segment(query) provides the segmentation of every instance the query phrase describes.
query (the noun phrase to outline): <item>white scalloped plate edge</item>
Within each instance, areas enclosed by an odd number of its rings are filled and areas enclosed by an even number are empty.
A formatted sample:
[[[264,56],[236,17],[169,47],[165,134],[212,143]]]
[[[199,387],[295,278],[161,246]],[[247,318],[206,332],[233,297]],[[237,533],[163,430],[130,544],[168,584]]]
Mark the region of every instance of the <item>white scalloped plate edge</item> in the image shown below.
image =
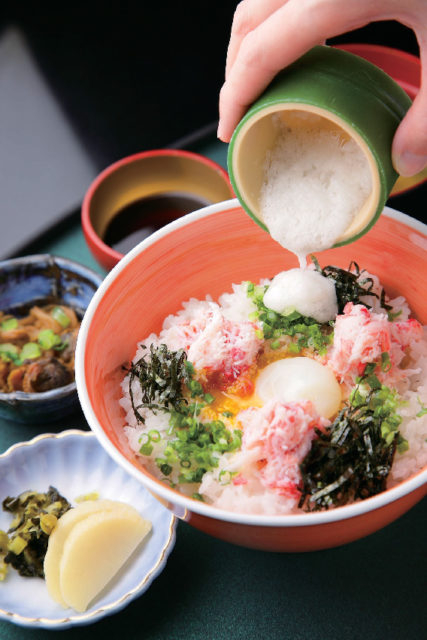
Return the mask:
[[[72,429],[56,434],[48,433],[39,435],[31,440],[14,444],[0,456],[0,475],[1,501],[8,495],[16,495],[29,488],[45,492],[50,484],[54,486],[71,502],[78,496],[91,491],[99,491],[101,497],[125,501],[134,506],[153,523],[153,530],[117,577],[86,612],[82,614],[63,609],[49,598],[44,581],[39,578],[22,578],[11,568],[5,581],[0,583],[0,620],[5,620],[21,626],[54,629],[93,623],[105,616],[116,613],[145,592],[164,568],[175,543],[176,518],[164,507],[136,480],[117,465],[101,446],[92,432]],[[10,521],[10,515],[0,510],[0,528],[6,529]],[[42,610],[35,615],[31,610],[32,604],[35,600],[41,603]],[[85,469],[84,475],[75,473],[75,463]],[[97,464],[88,468],[88,457]],[[143,578],[137,577],[140,569]],[[99,457],[94,460],[93,453]]]

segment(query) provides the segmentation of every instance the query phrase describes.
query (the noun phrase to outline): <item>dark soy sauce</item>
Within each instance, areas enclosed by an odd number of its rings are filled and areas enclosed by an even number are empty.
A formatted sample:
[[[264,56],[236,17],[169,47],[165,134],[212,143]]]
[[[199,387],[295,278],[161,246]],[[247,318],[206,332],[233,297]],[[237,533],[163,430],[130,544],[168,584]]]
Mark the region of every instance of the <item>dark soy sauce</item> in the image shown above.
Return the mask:
[[[122,254],[126,253],[155,231],[170,222],[186,214],[212,203],[201,196],[183,192],[166,192],[137,200],[119,210],[110,221],[106,229],[103,239],[106,244]]]

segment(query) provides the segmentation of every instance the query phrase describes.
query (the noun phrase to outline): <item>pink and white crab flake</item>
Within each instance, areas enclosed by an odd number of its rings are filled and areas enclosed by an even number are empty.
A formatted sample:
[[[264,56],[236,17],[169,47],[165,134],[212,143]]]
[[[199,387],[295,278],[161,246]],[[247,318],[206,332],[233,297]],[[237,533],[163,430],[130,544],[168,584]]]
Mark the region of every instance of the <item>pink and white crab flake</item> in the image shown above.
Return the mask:
[[[162,331],[155,339],[156,344],[166,343],[171,350],[184,349],[187,353],[189,361],[194,365],[196,371],[209,373],[220,372],[231,382],[254,363],[263,341],[257,334],[258,324],[249,321],[239,322],[227,318],[218,304],[209,300],[199,301],[193,299],[184,305],[184,309],[176,314],[167,318]],[[153,335],[143,342],[148,345],[154,342]]]
[[[376,313],[359,304],[347,303],[342,314],[337,316],[335,321],[333,345],[328,354],[326,363],[333,370],[339,381],[350,387],[354,386],[356,378],[364,373],[365,364],[375,362],[381,364],[382,353],[387,353],[390,361],[384,369],[378,368],[376,374],[380,380],[388,384],[399,382],[413,371],[398,368],[406,354],[405,349],[412,343],[421,339],[423,335],[422,327],[416,319],[410,319],[403,321],[390,321],[386,313]]]
[[[271,400],[261,408],[250,408],[239,413],[239,419],[243,427],[242,450],[257,452],[256,456],[260,479],[264,486],[298,502],[300,495],[298,488],[301,482],[301,476],[299,465],[310,450],[312,440],[316,437],[315,428],[322,429],[331,423],[319,415],[310,401],[294,402],[283,402],[275,400]],[[236,476],[232,482],[236,483],[244,483],[244,477]]]

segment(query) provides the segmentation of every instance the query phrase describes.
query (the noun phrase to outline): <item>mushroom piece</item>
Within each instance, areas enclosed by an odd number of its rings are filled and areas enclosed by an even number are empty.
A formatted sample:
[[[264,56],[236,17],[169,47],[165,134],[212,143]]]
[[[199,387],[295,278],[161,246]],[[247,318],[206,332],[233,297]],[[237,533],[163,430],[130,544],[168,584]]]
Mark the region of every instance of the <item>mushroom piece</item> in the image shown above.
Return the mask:
[[[62,342],[67,344],[64,350],[60,352],[60,356],[61,360],[67,363],[71,362],[74,357],[75,350],[78,333],[78,328],[73,331],[68,332],[61,334],[61,338]]]
[[[41,359],[29,365],[25,374],[23,382],[23,390],[27,392],[42,392],[64,386],[71,382],[72,376],[65,366],[55,358]]]

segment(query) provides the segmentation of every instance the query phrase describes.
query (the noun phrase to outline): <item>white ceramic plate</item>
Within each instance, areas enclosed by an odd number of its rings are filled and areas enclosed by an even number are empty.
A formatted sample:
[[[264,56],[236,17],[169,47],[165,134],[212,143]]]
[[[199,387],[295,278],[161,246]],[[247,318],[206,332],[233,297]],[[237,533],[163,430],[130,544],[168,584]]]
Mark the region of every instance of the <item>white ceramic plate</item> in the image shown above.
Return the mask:
[[[15,496],[29,488],[45,492],[51,484],[73,504],[77,497],[96,490],[102,498],[118,500],[131,504],[145,517],[152,522],[152,531],[109,585],[83,614],[77,613],[71,609],[64,609],[50,598],[43,579],[22,577],[11,567],[4,582],[0,582],[0,618],[22,626],[52,628],[66,628],[74,625],[89,624],[120,610],[147,590],[153,580],[163,569],[175,542],[176,521],[173,515],[164,507],[136,480],[119,467],[105,452],[91,432],[71,430],[56,434],[44,434],[30,441],[14,445],[0,456],[0,502],[7,496]],[[11,514],[0,510],[0,529],[7,530],[12,519]]]

